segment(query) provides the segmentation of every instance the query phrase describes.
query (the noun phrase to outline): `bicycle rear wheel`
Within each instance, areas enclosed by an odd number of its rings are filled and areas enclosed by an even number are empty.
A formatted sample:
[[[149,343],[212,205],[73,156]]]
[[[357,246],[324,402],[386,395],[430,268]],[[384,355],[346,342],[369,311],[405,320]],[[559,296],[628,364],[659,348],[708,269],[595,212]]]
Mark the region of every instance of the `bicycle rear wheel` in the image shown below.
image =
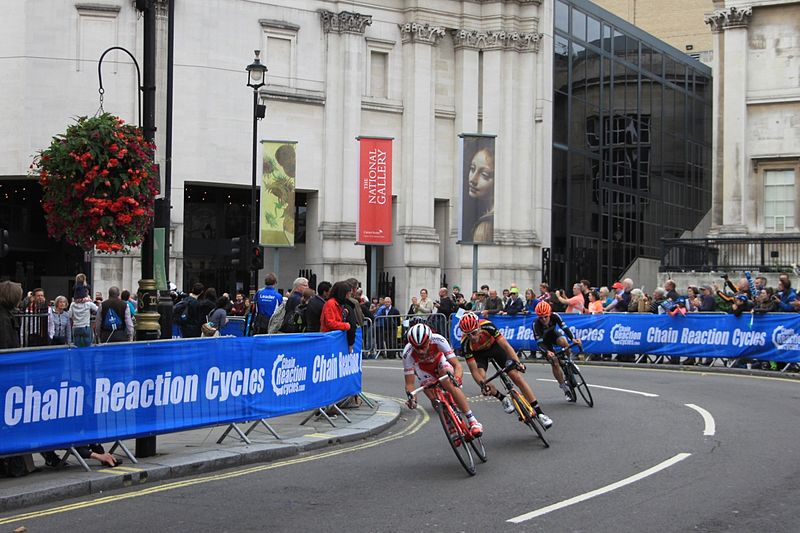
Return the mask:
[[[438,402],[436,409],[439,415],[439,418],[448,441],[460,463],[470,475],[475,475],[476,471],[473,457],[470,451],[470,447],[466,445],[464,437],[453,417],[456,416],[450,407]]]
[[[509,392],[516,410],[522,421],[534,431],[542,442],[544,447],[549,447],[549,443],[544,436],[544,428],[541,426],[534,410],[521,393],[514,389]]]
[[[577,390],[578,392],[589,407],[593,407],[594,403],[592,395],[587,382],[586,382],[577,366],[571,360],[569,364],[575,385],[573,390]]]

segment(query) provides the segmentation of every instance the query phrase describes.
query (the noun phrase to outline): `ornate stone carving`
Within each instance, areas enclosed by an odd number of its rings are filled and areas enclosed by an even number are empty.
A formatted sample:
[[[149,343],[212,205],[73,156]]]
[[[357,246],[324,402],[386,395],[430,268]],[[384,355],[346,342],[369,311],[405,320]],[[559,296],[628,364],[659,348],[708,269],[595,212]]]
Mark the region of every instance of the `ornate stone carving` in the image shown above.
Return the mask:
[[[445,36],[446,32],[444,27],[437,26],[433,26],[427,23],[408,22],[398,26],[400,30],[403,44],[410,43],[421,43],[433,45],[437,44],[440,39]]]
[[[542,34],[538,33],[509,32],[503,31],[480,32],[476,30],[468,30],[458,29],[451,32],[453,37],[456,49],[461,48],[470,48],[480,50],[507,49],[510,50],[538,52]]]
[[[372,24],[372,16],[359,14],[359,13],[344,11],[337,13],[325,10],[319,10],[324,33],[341,33],[364,34],[366,27]]]
[[[752,7],[736,8],[738,7],[729,7],[731,8],[716,11],[704,19],[706,24],[710,25],[713,32],[719,32],[725,29],[734,28],[746,27],[749,23],[752,16]]]

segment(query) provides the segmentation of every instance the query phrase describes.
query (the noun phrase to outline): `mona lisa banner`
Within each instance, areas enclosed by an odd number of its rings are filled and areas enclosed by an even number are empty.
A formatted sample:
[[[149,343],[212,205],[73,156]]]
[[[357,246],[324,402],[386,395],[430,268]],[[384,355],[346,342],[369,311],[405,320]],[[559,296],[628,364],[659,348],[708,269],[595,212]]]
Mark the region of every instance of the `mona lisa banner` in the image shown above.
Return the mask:
[[[357,223],[357,240],[358,244],[379,245],[392,245],[392,138],[379,138],[359,137],[360,147],[359,204]]]
[[[295,231],[295,195],[296,173],[296,149],[297,143],[292,141],[262,141],[263,153],[263,168],[260,198],[260,220],[259,243],[264,246],[275,247],[293,247]]]
[[[494,239],[495,157],[495,136],[482,134],[460,134],[461,174],[462,178],[460,212],[459,241],[463,243],[486,244],[493,243]]]

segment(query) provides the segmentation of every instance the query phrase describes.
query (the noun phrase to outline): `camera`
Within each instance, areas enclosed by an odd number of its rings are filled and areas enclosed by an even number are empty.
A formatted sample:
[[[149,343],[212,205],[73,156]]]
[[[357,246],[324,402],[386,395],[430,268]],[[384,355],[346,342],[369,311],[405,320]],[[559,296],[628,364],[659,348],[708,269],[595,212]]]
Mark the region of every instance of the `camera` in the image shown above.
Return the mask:
[[[725,280],[728,280],[729,277],[727,273],[723,273],[720,277]]]

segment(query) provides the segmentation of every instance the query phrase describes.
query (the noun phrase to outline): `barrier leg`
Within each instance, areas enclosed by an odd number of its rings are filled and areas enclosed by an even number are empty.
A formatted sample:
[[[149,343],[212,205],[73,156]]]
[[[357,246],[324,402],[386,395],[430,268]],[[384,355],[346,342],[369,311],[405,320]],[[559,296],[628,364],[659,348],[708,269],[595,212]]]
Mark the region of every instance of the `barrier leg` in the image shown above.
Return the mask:
[[[249,445],[252,443],[244,433],[239,429],[237,425],[232,423],[228,427],[224,432],[220,438],[218,439],[217,444],[221,444],[224,440],[229,434],[231,430],[234,430],[239,436],[242,441]]]
[[[117,440],[113,445],[109,451],[110,454],[114,455],[114,451],[118,446],[122,450],[123,454],[134,464],[137,464],[138,462],[134,455],[130,451],[121,441]]]
[[[375,404],[362,392],[361,391],[358,395],[366,405],[370,408],[375,408]]]
[[[68,456],[73,455],[86,472],[91,472],[91,469],[86,462],[80,455],[74,447],[70,447],[68,450]]]
[[[352,423],[352,422],[347,416],[339,407],[335,402],[331,407],[335,410],[338,415],[343,417],[348,423]]]
[[[330,423],[332,427],[336,427],[333,421],[326,412],[324,407],[320,407],[310,413],[299,425],[305,425],[311,418],[315,416],[318,418],[323,417]]]
[[[254,422],[250,427],[250,428],[245,431],[245,435],[249,435],[259,424],[263,424],[264,426],[276,439],[280,440],[281,438],[272,427],[272,426],[267,423],[264,419],[260,419]]]

